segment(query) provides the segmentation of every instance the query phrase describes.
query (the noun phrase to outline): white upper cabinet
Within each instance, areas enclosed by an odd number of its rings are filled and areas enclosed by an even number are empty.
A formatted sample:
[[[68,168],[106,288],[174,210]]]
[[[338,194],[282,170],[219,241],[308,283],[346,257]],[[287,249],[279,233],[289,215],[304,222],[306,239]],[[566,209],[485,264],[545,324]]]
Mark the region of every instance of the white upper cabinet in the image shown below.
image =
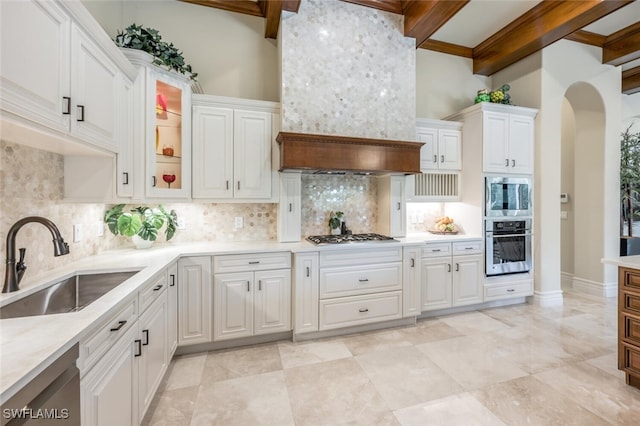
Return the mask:
[[[193,117],[193,198],[248,201],[271,199],[273,194],[273,183],[277,176],[274,171],[278,167],[273,167],[272,156],[275,122],[279,117],[279,105],[269,102],[253,101],[202,95],[194,96]]]
[[[423,119],[418,119],[416,135],[417,140],[424,143],[421,149],[420,160],[420,167],[422,172],[427,172],[441,170],[461,170],[462,166],[462,123],[439,120]]]
[[[9,140],[64,154],[88,154],[92,149],[105,153],[119,152],[118,129],[118,100],[122,69],[130,77],[134,71],[106,34],[79,2],[30,1],[0,2],[2,63],[0,69],[2,89],[0,93],[3,123],[13,130]],[[30,131],[43,132],[56,140],[28,137]]]

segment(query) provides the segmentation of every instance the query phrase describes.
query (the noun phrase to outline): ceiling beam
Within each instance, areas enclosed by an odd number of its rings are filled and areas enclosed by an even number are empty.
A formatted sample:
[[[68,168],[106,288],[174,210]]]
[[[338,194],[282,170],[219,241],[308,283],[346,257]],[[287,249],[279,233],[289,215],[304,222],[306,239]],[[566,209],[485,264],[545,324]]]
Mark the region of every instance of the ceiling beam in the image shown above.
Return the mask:
[[[417,0],[406,0],[404,4],[404,36],[416,38],[416,46],[420,46],[427,40],[443,25],[470,1],[468,0],[435,0],[431,1]]]
[[[603,47],[602,58],[603,63],[616,66],[635,60],[640,58],[640,21],[611,34],[607,37]]]
[[[635,93],[640,93],[640,66],[633,68],[629,69],[622,72],[622,93],[629,95]]]
[[[607,37],[599,34],[583,30],[579,30],[565,37],[565,39],[585,44],[587,44],[599,47],[603,47],[606,41]]]
[[[264,16],[257,2],[248,0],[181,0],[181,1],[210,7],[218,9],[260,17]]]
[[[397,14],[403,14],[403,5],[401,0],[342,0],[342,1],[372,8],[380,10]]]
[[[435,51],[443,53],[450,54],[463,57],[472,58],[473,56],[473,49],[468,47],[450,43],[440,41],[432,39],[428,39],[419,46],[419,48]]]
[[[489,76],[509,66],[564,37],[630,3],[632,0],[611,1],[593,0],[582,1],[542,1],[528,11],[480,44],[473,49],[474,63],[474,73]]]
[[[258,4],[265,18],[265,38],[277,39],[281,14],[283,7],[283,0],[259,0]]]

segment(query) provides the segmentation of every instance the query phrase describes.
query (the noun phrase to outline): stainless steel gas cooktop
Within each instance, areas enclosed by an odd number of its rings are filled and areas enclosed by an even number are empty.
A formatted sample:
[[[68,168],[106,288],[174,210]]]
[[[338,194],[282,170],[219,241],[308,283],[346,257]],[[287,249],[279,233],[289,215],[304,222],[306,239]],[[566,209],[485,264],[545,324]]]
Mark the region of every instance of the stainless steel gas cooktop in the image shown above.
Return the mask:
[[[374,233],[366,233],[364,234],[352,234],[330,235],[307,236],[307,240],[317,245],[334,244],[356,243],[361,242],[389,242],[398,241],[390,237]]]

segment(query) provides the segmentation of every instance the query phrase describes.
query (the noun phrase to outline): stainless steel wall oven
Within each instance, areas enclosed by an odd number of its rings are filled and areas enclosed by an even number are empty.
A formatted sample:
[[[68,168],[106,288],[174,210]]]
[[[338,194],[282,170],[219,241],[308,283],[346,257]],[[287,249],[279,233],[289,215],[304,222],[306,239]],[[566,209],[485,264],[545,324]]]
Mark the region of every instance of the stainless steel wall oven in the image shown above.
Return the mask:
[[[531,223],[531,219],[486,219],[485,224],[485,272],[487,276],[492,276],[530,272],[532,265],[532,259],[531,246],[532,242]]]

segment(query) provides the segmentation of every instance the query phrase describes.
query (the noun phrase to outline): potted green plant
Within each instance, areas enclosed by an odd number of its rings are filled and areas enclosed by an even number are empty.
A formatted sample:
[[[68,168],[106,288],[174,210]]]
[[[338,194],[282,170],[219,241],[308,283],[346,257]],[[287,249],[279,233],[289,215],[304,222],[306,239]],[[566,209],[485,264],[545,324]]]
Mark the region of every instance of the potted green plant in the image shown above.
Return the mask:
[[[331,211],[329,216],[329,220],[328,222],[330,230],[330,234],[337,235],[341,233],[341,226],[344,214],[343,212],[339,211]]]
[[[104,221],[113,235],[123,235],[132,238],[137,248],[149,248],[156,239],[160,230],[166,224],[165,231],[166,241],[170,240],[174,236],[177,229],[177,213],[173,210],[167,212],[165,208],[161,205],[156,208],[141,206],[132,209],[128,212],[124,211],[125,204],[117,204],[105,212]]]
[[[114,40],[118,47],[140,50],[151,54],[154,58],[153,63],[157,65],[164,66],[169,69],[188,76],[195,81],[197,77],[197,73],[193,73],[191,65],[186,64],[182,52],[175,47],[172,43],[168,43],[162,40],[158,30],[152,28],[139,26],[134,23],[123,30],[118,32]]]

